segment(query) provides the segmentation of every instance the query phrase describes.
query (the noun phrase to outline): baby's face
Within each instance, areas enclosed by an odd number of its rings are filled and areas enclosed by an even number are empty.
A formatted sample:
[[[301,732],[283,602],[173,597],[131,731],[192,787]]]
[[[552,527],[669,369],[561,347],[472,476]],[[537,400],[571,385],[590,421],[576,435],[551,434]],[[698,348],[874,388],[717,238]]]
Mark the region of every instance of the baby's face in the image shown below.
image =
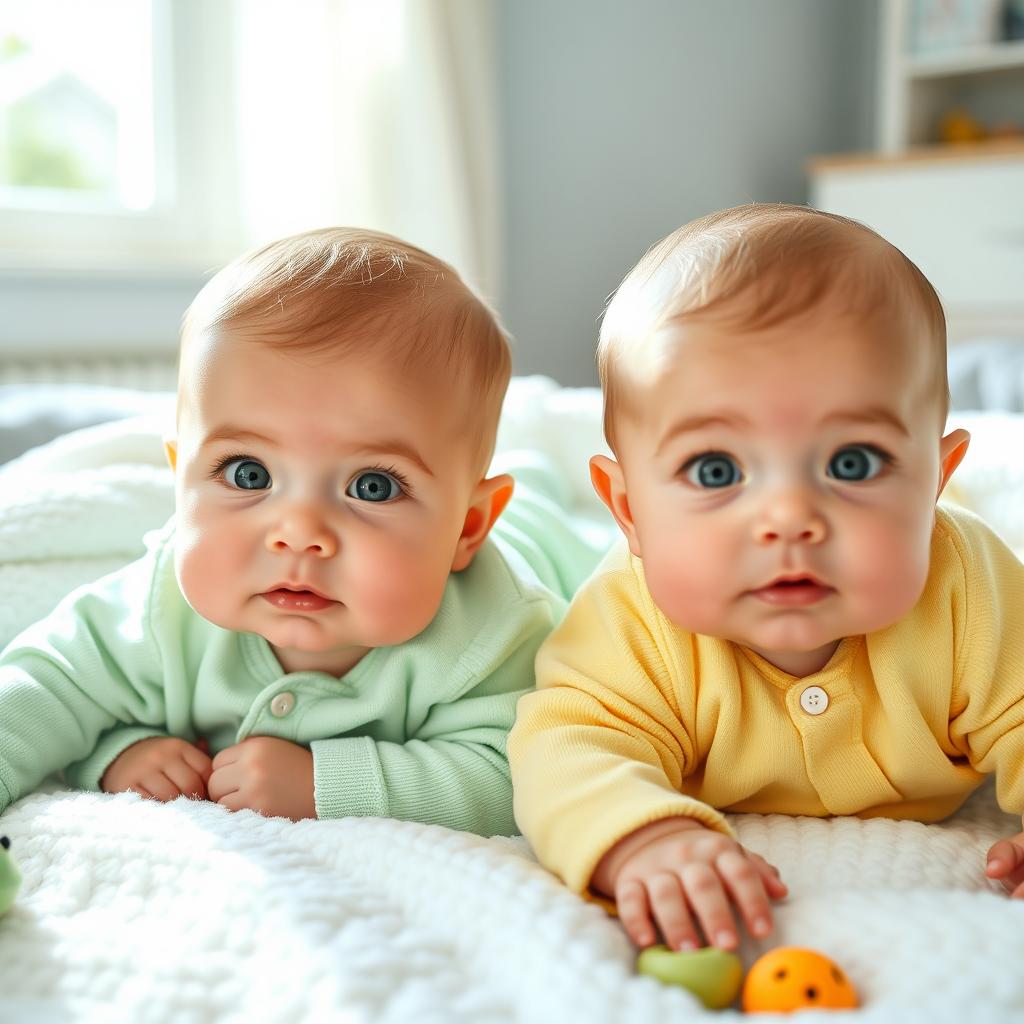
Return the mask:
[[[426,628],[440,605],[475,480],[465,437],[459,437],[457,417],[438,397],[438,382],[401,376],[383,362],[290,353],[227,333],[193,342],[190,379],[183,388],[176,456],[177,574],[185,598],[200,615],[225,629],[258,633],[269,641],[286,671],[319,670],[343,675],[369,648],[402,643]]]
[[[641,556],[652,597],[669,619],[692,632],[726,638],[750,648],[795,675],[815,671],[828,660],[841,638],[887,627],[909,612],[923,591],[929,567],[929,547],[940,480],[939,399],[932,369],[919,348],[893,330],[870,329],[831,314],[826,306],[795,320],[752,333],[706,321],[668,327],[671,357],[645,404],[641,423],[623,423],[619,452],[634,529],[630,546]]]

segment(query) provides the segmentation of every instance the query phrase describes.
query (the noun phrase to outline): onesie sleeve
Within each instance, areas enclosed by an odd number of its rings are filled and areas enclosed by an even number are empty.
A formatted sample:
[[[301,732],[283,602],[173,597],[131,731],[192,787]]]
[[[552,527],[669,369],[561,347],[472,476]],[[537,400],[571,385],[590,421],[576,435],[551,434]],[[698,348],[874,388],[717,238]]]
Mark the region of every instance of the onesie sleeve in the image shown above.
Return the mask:
[[[997,795],[1001,807],[1009,813],[1024,814],[1024,566],[994,530],[977,517],[961,512],[951,524],[949,540],[956,552],[951,560],[958,568],[952,603],[955,643],[955,674],[949,727],[951,739],[978,772],[996,774]]]
[[[142,559],[96,582],[73,591],[49,616],[24,631],[0,654],[0,811],[36,787],[46,776],[81,761],[85,767],[70,776],[70,784],[97,787],[106,765],[133,741],[159,733],[166,720],[159,652],[148,623],[153,577],[166,550],[157,544]]]
[[[617,551],[579,591],[563,621],[540,650],[537,662],[537,692],[523,696],[509,741],[509,756],[515,790],[515,818],[540,860],[578,893],[586,890],[599,860],[616,842],[648,823],[673,816],[694,817],[710,828],[732,835],[724,817],[715,809],[680,792],[682,779],[694,770],[692,675],[685,652],[669,657],[664,623],[627,553]]]

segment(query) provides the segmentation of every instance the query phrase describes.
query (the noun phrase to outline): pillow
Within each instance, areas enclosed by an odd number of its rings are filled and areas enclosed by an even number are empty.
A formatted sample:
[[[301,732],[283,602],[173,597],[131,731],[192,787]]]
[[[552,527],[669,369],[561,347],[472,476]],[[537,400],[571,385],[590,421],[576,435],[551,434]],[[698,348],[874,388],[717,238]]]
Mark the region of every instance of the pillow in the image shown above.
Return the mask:
[[[60,435],[88,426],[153,412],[155,408],[173,401],[171,392],[152,392],[108,386],[77,384],[23,384],[0,386],[0,465],[28,450],[48,442]]]

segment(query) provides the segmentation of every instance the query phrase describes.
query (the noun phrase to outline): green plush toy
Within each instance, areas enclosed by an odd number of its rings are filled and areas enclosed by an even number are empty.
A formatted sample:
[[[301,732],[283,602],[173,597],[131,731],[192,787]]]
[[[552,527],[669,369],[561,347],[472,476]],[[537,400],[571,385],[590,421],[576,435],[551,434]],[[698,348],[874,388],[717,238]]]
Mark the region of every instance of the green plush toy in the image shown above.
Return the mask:
[[[21,883],[21,875],[13,858],[9,853],[10,841],[7,836],[0,836],[0,916],[5,915],[12,905]]]

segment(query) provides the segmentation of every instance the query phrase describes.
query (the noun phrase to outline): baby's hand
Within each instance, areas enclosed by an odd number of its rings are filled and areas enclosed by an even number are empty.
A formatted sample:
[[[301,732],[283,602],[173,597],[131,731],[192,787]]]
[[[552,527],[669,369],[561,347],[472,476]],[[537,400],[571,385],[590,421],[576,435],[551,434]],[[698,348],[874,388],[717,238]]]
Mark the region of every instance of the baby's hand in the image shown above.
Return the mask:
[[[210,798],[232,810],[250,809],[269,817],[279,816],[297,820],[316,817],[312,752],[307,748],[282,739],[256,735],[223,750],[213,760],[213,771],[208,784]]]
[[[601,859],[591,884],[597,890],[615,898],[620,919],[631,939],[641,948],[656,943],[655,924],[671,949],[695,949],[701,944],[695,926],[695,918],[709,943],[729,950],[739,943],[730,901],[735,904],[752,936],[763,938],[773,930],[769,900],[783,897],[788,892],[776,869],[732,839],[690,818],[673,818],[652,823],[624,838]]]
[[[211,760],[206,753],[187,741],[176,737],[152,737],[137,742],[125,749],[107,768],[101,780],[101,790],[110,793],[133,791],[144,797],[164,801],[170,801],[182,795],[199,799],[207,798],[207,784],[211,771]]]
[[[988,851],[985,873],[987,877],[999,880],[1012,898],[1024,898],[1024,832],[997,842]]]

